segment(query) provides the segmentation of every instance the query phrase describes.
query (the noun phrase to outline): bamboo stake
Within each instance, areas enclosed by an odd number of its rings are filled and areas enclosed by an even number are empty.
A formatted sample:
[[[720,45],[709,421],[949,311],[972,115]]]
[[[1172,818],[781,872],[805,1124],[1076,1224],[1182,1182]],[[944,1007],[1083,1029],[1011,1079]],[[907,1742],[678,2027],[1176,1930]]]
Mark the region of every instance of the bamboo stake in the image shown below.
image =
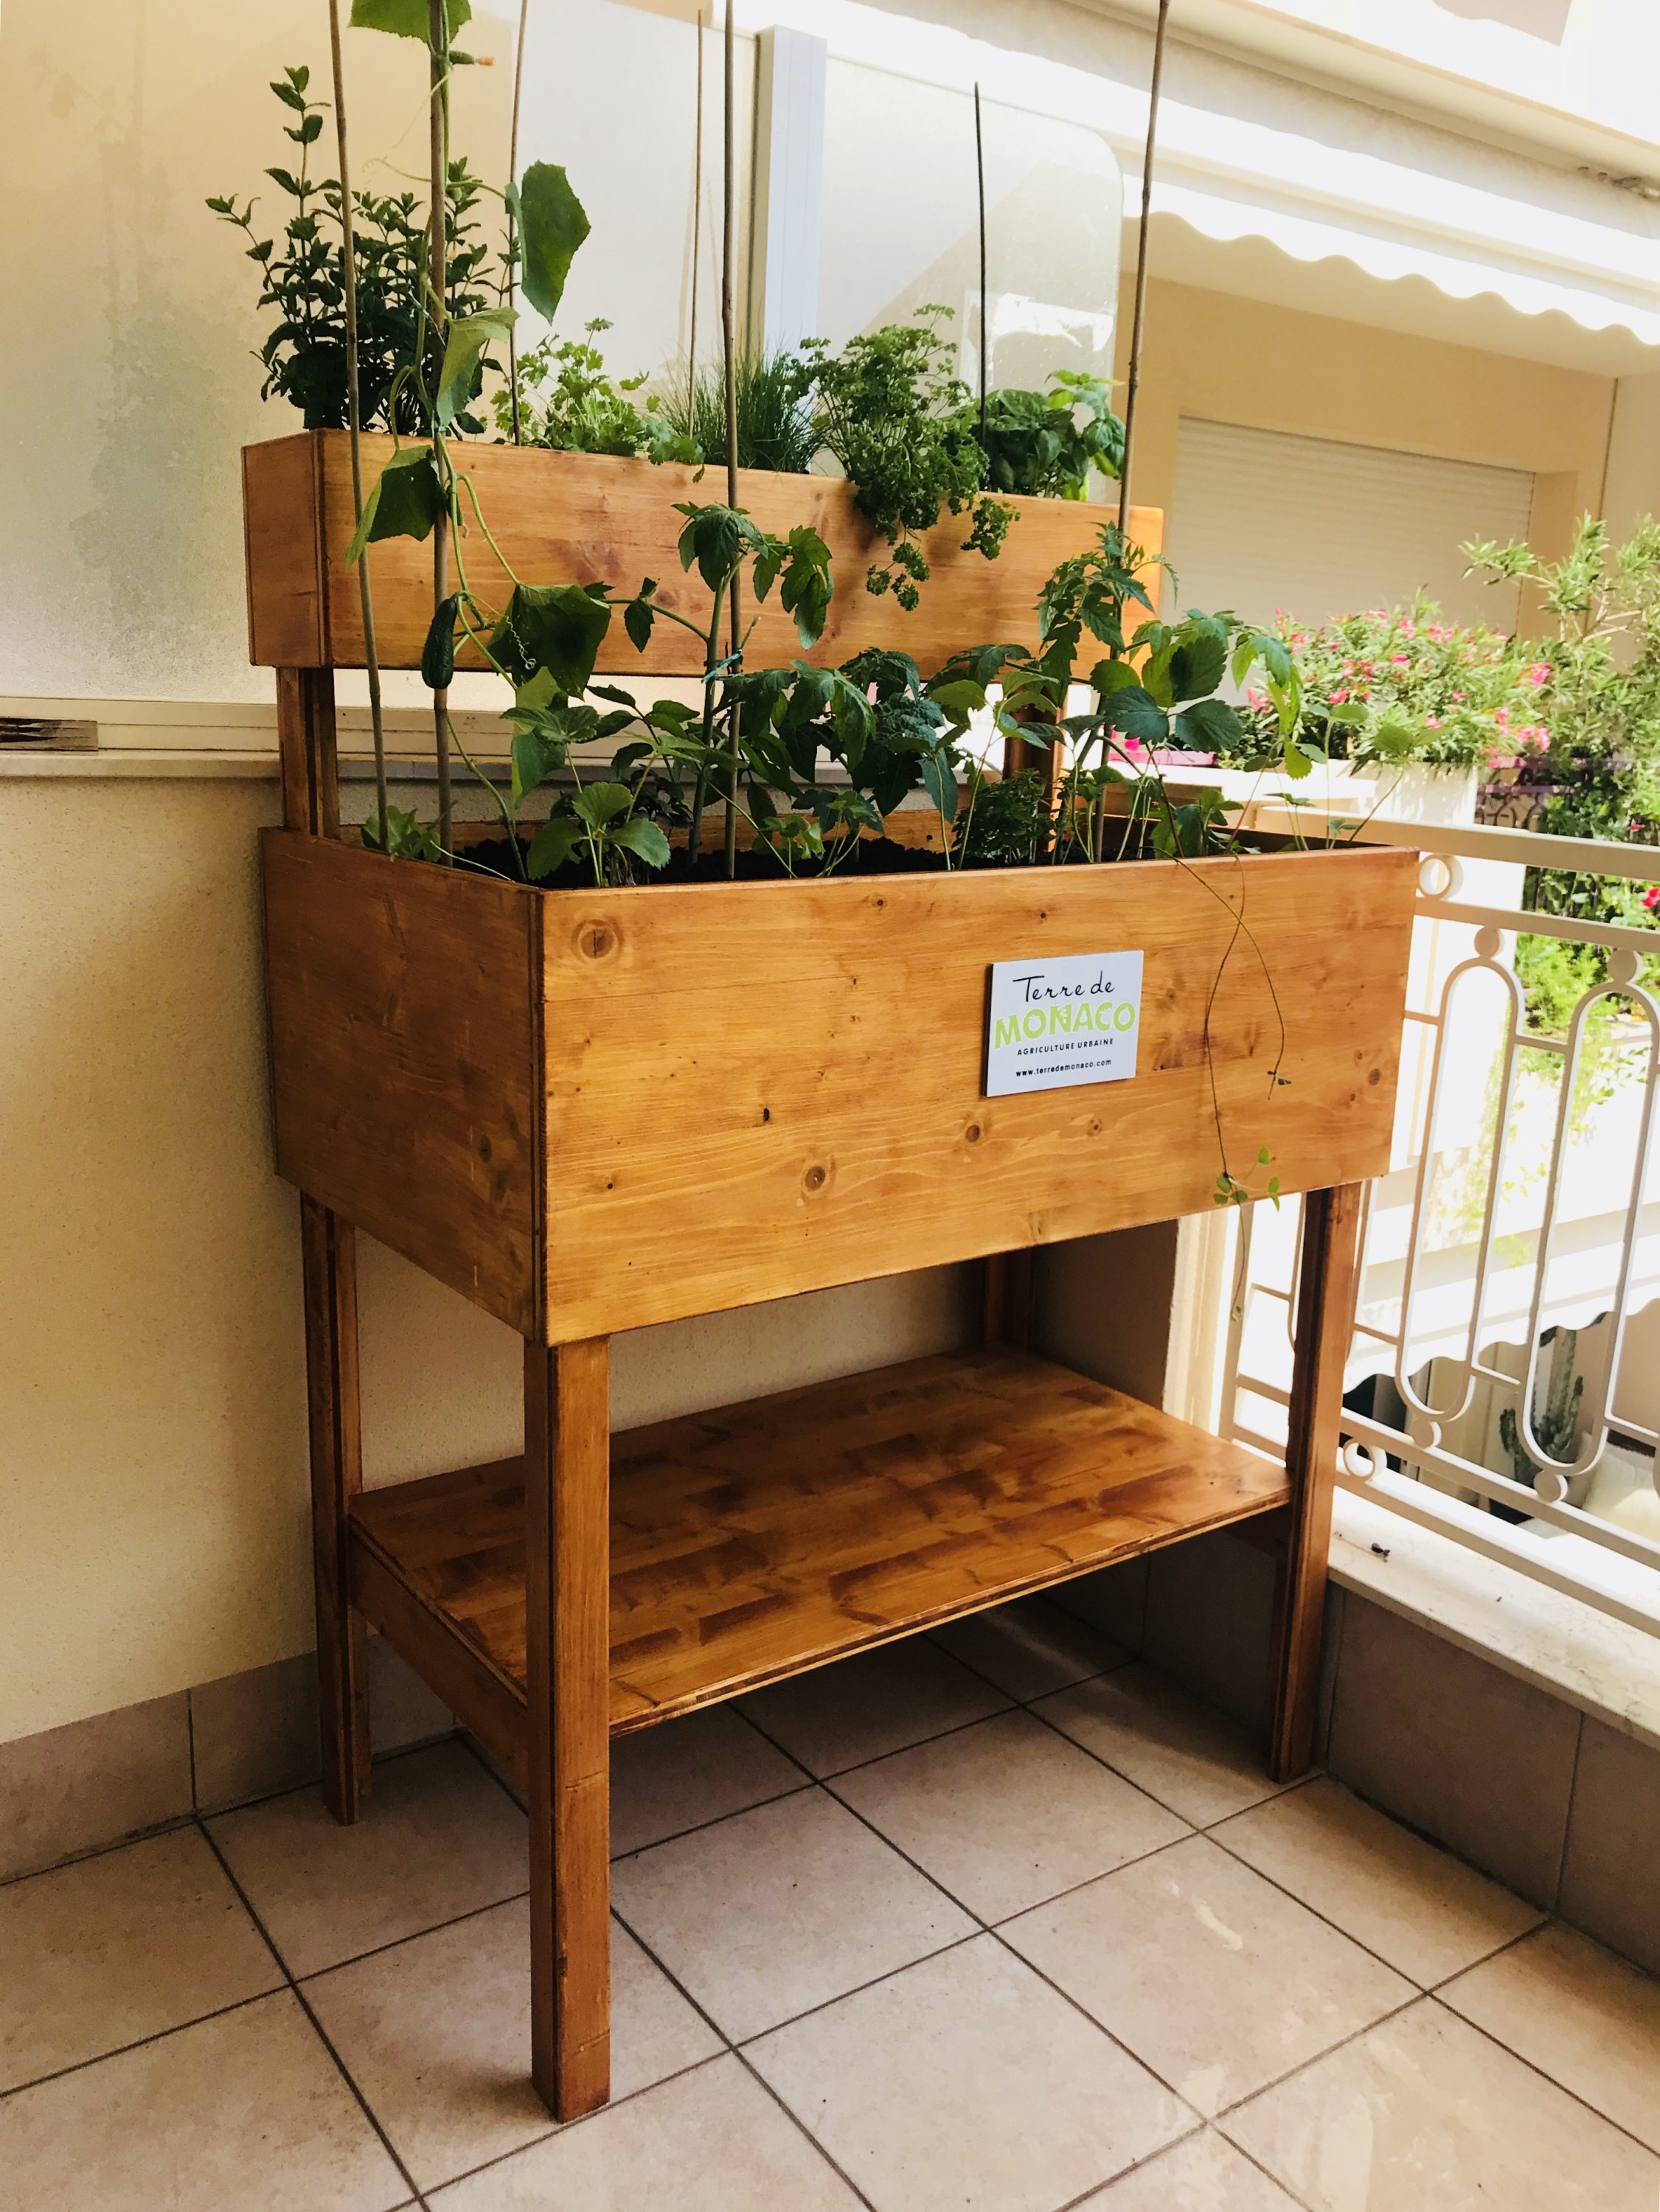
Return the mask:
[[[449,515],[441,432],[436,418],[436,401],[445,338],[448,139],[448,32],[447,0],[429,0],[429,161],[431,204],[429,216],[429,281],[434,342],[431,370],[434,406],[433,440],[435,459],[447,495],[434,527],[434,612],[448,595]],[[438,780],[439,843],[447,865],[452,850],[453,817],[447,686],[434,692],[435,743]]]
[[[988,236],[981,88],[977,81],[974,87],[974,108],[978,213],[979,283],[979,362],[978,388],[980,441],[983,450],[986,437],[988,407]]]
[[[1147,127],[1144,152],[1141,207],[1139,228],[1134,311],[1126,393],[1124,453],[1121,470],[1118,524],[1121,537],[1127,530],[1130,501],[1130,464],[1144,327],[1152,173],[1166,28],[1171,0],[1159,0],[1150,88]]]
[[[735,37],[734,0],[726,0],[724,31],[724,191],[721,311],[726,423],[727,506],[738,505],[737,417],[734,329],[735,262]],[[728,743],[729,763],[724,849],[726,875],[735,877],[739,759],[738,708],[733,705]],[[737,670],[741,641],[739,580],[735,572],[729,588],[731,668]]]
[[[338,180],[342,202],[344,306],[345,329],[348,422],[355,527],[361,525],[363,504],[361,398],[358,354],[358,310],[339,0],[330,0],[331,53],[337,129]],[[374,762],[378,833],[383,849],[386,844],[388,799],[381,688],[367,546],[357,564]]]
[[[524,58],[529,0],[520,0],[518,34],[514,52],[514,68],[511,112],[508,171],[509,183],[516,186],[518,180],[518,158]],[[517,366],[516,325],[510,325],[508,333],[508,367],[512,444],[522,443],[520,402]],[[519,226],[509,212],[508,237],[509,258],[509,307],[513,307]]]
[[[700,0],[696,23],[696,94],[694,151],[693,200],[688,368],[687,434],[696,435],[697,335],[701,252],[701,215],[703,153],[704,66],[705,12]]]

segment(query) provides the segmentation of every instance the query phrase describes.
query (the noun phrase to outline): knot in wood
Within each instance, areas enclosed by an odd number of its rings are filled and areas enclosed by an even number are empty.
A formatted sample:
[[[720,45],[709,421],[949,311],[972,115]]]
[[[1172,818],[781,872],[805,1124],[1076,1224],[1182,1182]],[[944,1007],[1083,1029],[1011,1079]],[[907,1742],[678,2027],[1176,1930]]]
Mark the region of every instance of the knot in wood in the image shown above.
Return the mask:
[[[806,1170],[802,1179],[804,1188],[811,1193],[819,1191],[828,1180],[829,1170],[822,1164],[815,1164]]]
[[[590,959],[604,959],[616,951],[619,941],[617,932],[605,921],[589,921],[580,926],[576,940],[579,951]]]

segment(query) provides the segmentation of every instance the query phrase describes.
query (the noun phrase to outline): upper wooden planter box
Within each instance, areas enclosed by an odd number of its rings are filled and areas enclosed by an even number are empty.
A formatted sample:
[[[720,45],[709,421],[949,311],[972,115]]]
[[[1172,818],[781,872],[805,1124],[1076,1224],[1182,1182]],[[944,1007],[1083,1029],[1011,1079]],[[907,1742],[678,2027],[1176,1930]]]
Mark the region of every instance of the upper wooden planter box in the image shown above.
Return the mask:
[[[760,526],[781,535],[801,523],[816,527],[834,555],[835,593],[826,630],[810,658],[830,665],[874,645],[907,650],[927,674],[964,646],[1010,640],[1035,642],[1034,600],[1055,565],[1094,544],[1110,510],[1096,504],[1025,498],[997,560],[961,551],[968,519],[947,517],[924,543],[934,573],[915,613],[864,590],[864,574],[884,544],[854,507],[851,486],[833,477],[741,471],[739,500]],[[679,568],[676,501],[724,500],[725,472],[623,459],[478,443],[456,448],[459,463],[474,484],[487,526],[520,578],[535,584],[601,581],[628,591],[654,577],[662,605],[706,620],[707,592]],[[349,441],[344,431],[313,431],[245,448],[243,474],[251,658],[258,665],[361,667],[365,659],[358,580],[343,563],[354,529]],[[386,667],[418,666],[434,602],[431,544],[391,538],[369,549],[378,655]],[[646,653],[636,653],[617,619],[600,659],[607,673],[701,676],[698,641],[676,624],[660,622]],[[775,595],[763,609],[747,653],[752,665],[781,665],[801,653],[793,622],[778,611]],[[461,549],[470,585],[488,605],[502,605],[511,586],[477,526],[466,530]],[[1134,509],[1130,534],[1151,553],[1160,550],[1163,517],[1159,509]],[[366,487],[394,451],[389,436],[364,438]]]
[[[1202,1034],[1209,1000],[1215,1087],[1234,1171],[1251,1174],[1264,1144],[1285,1192],[1376,1177],[1389,1167],[1416,856],[1383,849],[830,881],[544,892],[380,855],[297,831],[271,831],[264,843],[278,1166],[288,1179],[529,1337],[560,1343],[852,1281],[1211,1209],[1219,1158]],[[1130,1080],[988,1100],[982,1092],[987,967],[994,961],[1121,950],[1145,953],[1138,1071]],[[1270,1082],[1279,1032],[1264,958],[1287,1024],[1280,1085]]]

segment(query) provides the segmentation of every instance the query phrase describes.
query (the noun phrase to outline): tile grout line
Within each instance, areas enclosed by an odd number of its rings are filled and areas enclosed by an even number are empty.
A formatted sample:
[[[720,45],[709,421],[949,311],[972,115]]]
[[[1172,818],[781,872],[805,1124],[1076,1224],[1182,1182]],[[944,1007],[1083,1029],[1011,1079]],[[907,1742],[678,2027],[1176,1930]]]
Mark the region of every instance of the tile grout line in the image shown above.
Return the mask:
[[[866,1989],[909,1970],[909,1966],[925,1963],[927,1959],[939,1956],[977,1939],[982,1935],[989,1937],[1009,1956],[1036,1976],[1135,2064],[1141,2067],[1171,2093],[1185,2110],[1195,2111],[1174,2084],[1171,2083],[1134,2051],[1112,2029],[1101,2021],[1067,1991],[1061,1988],[1031,1960],[1026,1959],[1001,1935],[998,1925],[986,1922],[982,1916],[925,1869],[900,1846],[885,1835],[855,1808],[848,1805],[827,1790],[825,1794],[846,1810],[882,1843],[908,1864],[924,1880],[937,1889],[976,1923],[973,1933],[921,1958],[912,1960],[860,1986]],[[1183,1837],[1140,1856],[1140,1863],[1189,1838]],[[794,2025],[798,2020],[808,2017],[810,2014],[805,2013],[790,2021],[776,2023],[780,2028]],[[814,2011],[824,2009],[830,2005],[842,2001],[840,1997],[826,2000],[824,2005],[811,2008]],[[1097,2184],[1098,2188],[1114,2177],[1108,2176]],[[1106,1877],[1098,1875],[1090,1879],[1096,1881]],[[851,1996],[859,1992],[849,1991],[842,1994]],[[1201,2120],[1203,2116],[1195,2112],[1195,2118]],[[1025,1910],[1037,1910],[1037,1905]],[[770,2029],[761,2033],[773,2033]]]
[[[557,2122],[550,2116],[547,2127],[523,2141],[427,2186],[427,2195],[435,2199],[445,2191],[566,2136],[613,2111],[622,2109],[660,2089],[699,2071],[731,2053],[724,2050],[694,2061],[619,2097],[611,2099],[604,2105],[569,2122]]]
[[[1006,1941],[1001,1932],[1002,1928],[1027,1912],[1040,1910],[1045,1905],[1074,1894],[1095,1882],[1105,1880],[1130,1865],[1142,1863],[1164,1851],[1174,1849],[1177,1844],[1189,1840],[1195,1836],[1201,1836],[1218,1843],[1233,1862],[1267,1882],[1291,1902],[1301,1907],[1343,1941],[1352,1944],[1359,1951],[1408,1984],[1410,1994],[1400,2002],[1358,2027],[1323,2051],[1255,2087],[1231,2104],[1221,2106],[1214,2115],[1198,2115],[1198,2128],[1213,2128],[1222,2118],[1279,2087],[1308,2068],[1315,2065],[1408,2010],[1413,2005],[1433,1997],[1438,1990],[1459,1976],[1500,1954],[1513,1945],[1524,1942],[1531,1936],[1539,1932],[1539,1926],[1548,1923],[1543,1922],[1496,1947],[1493,1951],[1481,1954],[1444,1979],[1440,1984],[1427,1984],[1420,1983],[1397,1966],[1335,1923],[1329,1919],[1326,1915],[1273,1876],[1253,1866],[1214,1834],[1213,1831],[1247,1814],[1296,1794],[1323,1777],[1322,1771],[1316,1769],[1286,1786],[1271,1788],[1265,1796],[1254,1803],[1219,1815],[1207,1826],[1194,1823],[1155,1796],[1088,1747],[1079,1743],[1060,1729],[1045,1715],[1033,1712],[1033,1716],[1063,1741],[1083,1751],[1115,1776],[1151,1799],[1175,1818],[1183,1820],[1189,1830],[1189,1834],[1122,1863],[1121,1866],[1110,1869],[1049,1898],[1043,1899],[1008,1916],[1003,1923],[988,1923],[941,1880],[926,1869],[899,1845],[836,1793],[832,1785],[837,1779],[880,1762],[885,1759],[899,1756],[907,1751],[920,1748],[925,1744],[938,1742],[951,1735],[964,1733],[969,1729],[983,1725],[987,1721],[1000,1717],[998,1714],[984,1715],[973,1721],[955,1724],[934,1735],[919,1740],[917,1743],[900,1747],[895,1751],[876,1754],[871,1759],[855,1762],[848,1767],[837,1769],[831,1775],[813,1778],[814,1784],[834,1802],[850,1813],[881,1842],[891,1850],[924,1879],[939,1890],[977,1923],[975,1934],[958,1939],[956,1942],[941,1947],[871,1980],[841,1994],[757,2033],[756,2036],[745,2039],[749,2043],[757,2042],[765,2037],[791,2027],[851,1996],[873,1987],[909,1970],[909,1966],[921,1965],[930,1960],[939,1957],[975,1940],[977,1934],[989,1935],[1011,1956],[1034,1973],[1083,2017],[1157,2080],[1185,2106],[1186,2102],[1175,2085],[1164,2081],[1146,2058],[1126,2045],[1112,2031],[1098,2020],[1067,1991],[1050,1980],[1049,1977]],[[1105,1675],[1116,1671],[1129,1662],[1119,1662],[1114,1666],[1101,1670],[1095,1674],[1079,1678],[1079,1681],[1037,1693],[1038,1698],[1058,1695],[1061,1689],[1081,1686],[1082,1683],[1104,1679]],[[1000,1694],[1009,1696],[1010,1692],[968,1662],[953,1654],[946,1654],[968,1668]],[[787,1756],[793,1756],[770,1735],[761,1723],[745,1715],[759,1734]],[[1575,2099],[1589,2112],[1624,2134],[1629,2133],[1581,2099]],[[1027,1700],[1015,1698],[1007,1711],[1031,1711],[1037,1698]],[[1534,2067],[1532,2070],[1571,2096],[1574,2094],[1540,2068]],[[745,2046],[727,2044],[740,2058],[745,2056]],[[1122,2174],[1134,2169],[1121,2169],[1121,2175],[1106,2177],[1108,2181],[1122,2178]],[[1499,2048],[1508,2051],[1509,2047],[1489,2037]],[[1223,2136],[1237,2152],[1240,2147],[1231,2142],[1231,2138]],[[1241,2152],[1254,2165],[1260,2164],[1247,2153]],[[718,2034],[722,2033],[712,2020],[710,2024]],[[800,1795],[799,1791],[781,1793],[784,1796]],[[780,1799],[771,1799],[762,1802],[777,1802]],[[703,1824],[708,1826],[719,1825],[718,1821]],[[655,1846],[642,1846],[642,1851]],[[682,1990],[690,2002],[689,1991]],[[731,1814],[724,1818],[736,1818],[739,1814]],[[1462,2019],[1462,2015],[1453,2013],[1454,2017]],[[1451,2007],[1444,2007],[1448,2012],[1452,2013]],[[1512,2052],[1511,2056],[1520,2058],[1520,2054]],[[1475,2023],[1466,2021],[1466,2025],[1474,2027]],[[1185,2136],[1173,2139],[1173,2141],[1185,2140]],[[758,1808],[747,1808],[741,1810],[758,1809]],[[1190,2130],[1186,2132],[1189,2136],[1195,2130]],[[635,1934],[630,1927],[629,1934]],[[642,1943],[642,1948],[649,1948]],[[1268,2169],[1260,2168],[1266,2173]],[[1486,1879],[1493,1880],[1490,1875]],[[635,1935],[635,1941],[642,1940]],[[1104,2185],[1098,2183],[1095,2187]]]
[[[161,2041],[192,2028],[248,2008],[283,1991],[281,1981],[251,1995],[119,2045],[0,2091],[0,2103]]]
[[[1548,1910],[1554,1915],[1560,1911],[1563,1886],[1566,1875],[1569,1838],[1573,1827],[1574,1805],[1587,1716],[1580,1709],[1565,1805],[1563,1828],[1556,1863],[1555,1878],[1552,1888],[1552,1902]]]
[[[1117,2034],[1099,2020],[1067,1991],[1052,1980],[1049,1975],[1020,1952],[1002,1934],[1002,1929],[1030,1911],[1036,1911],[1066,1897],[1072,1896],[1097,1882],[1110,1879],[1112,1875],[1132,1865],[1146,1863],[1148,1860],[1176,1848],[1181,1844],[1190,1840],[1195,1836],[1203,1836],[1208,1840],[1219,1842],[1219,1847],[1224,1849],[1233,1862],[1267,1882],[1291,1902],[1299,1906],[1328,1928],[1342,1941],[1353,1944],[1356,1948],[1406,1984],[1410,1994],[1398,2004],[1390,2008],[1321,2051],[1313,2055],[1283,2074],[1261,2084],[1231,2104],[1219,2108],[1216,2115],[1198,2115],[1200,2125],[1207,2125],[1222,2117],[1223,2113],[1234,2111],[1287,2080],[1304,2067],[1314,2064],[1393,2018],[1416,2002],[1428,1998],[1432,1993],[1432,1986],[1423,1984],[1342,1929],[1304,1899],[1298,1897],[1286,1886],[1252,1866],[1214,1836],[1210,1831],[1246,1814],[1295,1794],[1306,1787],[1313,1781],[1320,1778],[1317,1772],[1312,1772],[1298,1778],[1288,1786],[1272,1790],[1254,1805],[1238,1808],[1235,1811],[1220,1815],[1208,1827],[1192,1823],[1162,1800],[1154,1797],[1152,1792],[1143,1790],[1142,1794],[1151,1798],[1174,1818],[1183,1820],[1189,1830],[1188,1834],[1122,1863],[1120,1866],[1107,1869],[1049,1898],[1037,1900],[1031,1905],[1021,1908],[1014,1913],[1008,1915],[1001,1923],[988,1923],[941,1880],[924,1868],[890,1837],[886,1835],[854,1807],[849,1804],[831,1788],[830,1784],[843,1775],[859,1771],[859,1766],[855,1766],[836,1771],[838,1774],[822,1779],[818,1784],[834,1802],[853,1814],[872,1834],[894,1851],[920,1875],[942,1892],[954,1904],[978,1923],[978,1931],[990,1936],[1012,1958],[1033,1972],[1084,2018],[1088,2021],[1135,2063],[1142,2067],[1164,2087],[1186,2106],[1187,2101],[1175,2084],[1168,2081],[1147,2059],[1122,2041]],[[1132,1788],[1141,1790],[1140,1785],[1085,1746],[1079,1744],[1043,1715],[1033,1713],[1033,1717],[1048,1727],[1064,1741],[1073,1744],[1075,1748],[1085,1751],[1087,1755],[1096,1759],[1098,1764]],[[959,1725],[949,1730],[942,1731],[940,1735],[921,1740],[925,1742],[935,1742],[942,1740],[945,1735],[963,1733],[967,1728],[983,1725],[985,1721],[998,1717],[998,1715],[982,1716],[981,1720]],[[781,2029],[795,2024],[797,2021],[810,2017],[812,2012],[827,2008],[829,2005],[842,2002],[841,1997],[826,2000],[824,2006],[812,2008],[790,2020],[776,2023],[776,2028]],[[865,1988],[875,1986],[879,1983],[908,1969],[903,1966],[893,1970],[891,1974],[875,1978],[872,1982],[860,1986]],[[924,1954],[924,1958],[939,1957],[952,1948],[960,1948],[960,1943],[944,1947],[938,1952]],[[899,1753],[879,1754],[878,1759],[860,1763],[864,1765],[879,1763],[879,1758],[903,1755]],[[1118,1669],[1110,1668],[1102,1671],[1101,1674],[1083,1678],[1086,1680],[1098,1680]],[[1018,1700],[1014,1709],[1031,1711],[1031,1704]],[[1531,1929],[1524,1932],[1524,1936],[1512,1940],[1518,1941],[1524,1940],[1525,1936],[1537,1931]],[[1039,1693],[1044,1696],[1059,1694],[1057,1690]],[[915,1965],[924,1963],[924,1959],[918,1959],[909,1963]],[[903,1747],[907,1750],[920,1748],[920,1744]],[[763,2034],[775,2033],[775,2028],[759,2032]],[[847,1996],[858,1993],[854,1990],[842,1993]],[[972,1936],[961,1939],[962,1943],[974,1940]],[[989,1681],[991,1678],[982,1675],[981,1679]],[[1064,1687],[1075,1687],[1079,1685],[1067,1685]],[[1471,1965],[1484,1962],[1479,1959]],[[1494,1952],[1485,1956],[1498,1955]],[[991,1686],[1001,1688],[994,1683]],[[758,2037],[749,2040],[759,2040]]]
[[[1353,1944],[1389,1971],[1411,1984],[1423,1994],[1432,1994],[1439,1984],[1420,1983],[1414,1977],[1331,1918],[1317,1906],[1299,1895],[1275,1876],[1256,1866],[1222,1838],[1217,1831],[1246,1814],[1265,1809],[1268,1806],[1292,1797],[1321,1778],[1335,1780],[1323,1766],[1317,1765],[1287,1785],[1272,1785],[1265,1795],[1253,1802],[1218,1816],[1210,1822],[1195,1822],[1165,1800],[1158,1796],[1156,1792],[1118,1767],[1091,1747],[1070,1735],[1046,1714],[1037,1711],[1037,1705],[1044,1699],[1061,1694],[1064,1690],[1078,1688],[1089,1681],[1104,1680],[1108,1674],[1120,1671],[1126,1663],[1140,1663],[1152,1667],[1155,1674],[1162,1674],[1162,1670],[1140,1655],[1133,1655],[1133,1661],[1118,1662],[1093,1674],[1081,1678],[1079,1681],[1040,1692],[1034,1698],[1017,1701],[1018,1709],[1031,1712],[1031,1716],[1066,1741],[1096,1760],[1108,1771],[1158,1805],[1174,1818],[1184,1820],[1192,1833],[1204,1836],[1215,1842],[1237,1863],[1280,1891],[1292,1901],[1310,1913],[1347,1942]],[[1074,1894],[1094,1881],[1103,1880],[1122,1869],[1115,1868],[1073,1886],[1069,1889],[1055,1893],[1055,1897],[1038,1900],[1037,1905],[1022,1910],[1035,1911],[1048,1904],[1058,1901],[1061,1898]],[[1468,1971],[1508,1948],[1511,1942],[1525,1940],[1526,1935],[1536,1932],[1536,1929],[1524,1931],[1521,1936],[1506,1939],[1492,1952],[1481,1954],[1455,1972]],[[1510,1890],[1509,1886],[1497,1881],[1497,1878],[1482,1869],[1474,1868],[1474,1871],[1504,1891],[1507,1895],[1517,1896],[1521,1903],[1529,1905],[1530,1900],[1519,1898],[1519,1893]],[[1001,1687],[977,1668],[973,1668],[971,1662],[959,1660],[959,1663],[968,1666],[994,1687]],[[1395,1826],[1405,1826],[1383,1808],[1372,1808]],[[1436,1838],[1420,1838],[1428,1841],[1432,1849],[1445,1850]],[[1465,1866],[1469,1863],[1448,1852],[1456,1863]],[[1139,1854],[1141,1861],[1157,1853]],[[1138,1859],[1123,1862],[1125,1865],[1138,1863]],[[1018,1913],[1006,1916],[1009,1920],[1020,1917]],[[1186,1695],[1184,1686],[1176,1682],[1173,1686],[1184,1690]],[[1407,1828],[1406,1832],[1415,1835],[1418,1832]],[[1170,1849],[1171,1845],[1156,1847],[1159,1850]],[[1578,1758],[1578,1742],[1576,1747],[1576,1771]],[[1572,1798],[1572,1783],[1570,1795],[1570,1811]],[[1346,1786],[1339,1783],[1335,1785],[1341,1788]],[[1444,1981],[1455,1977],[1445,1977]],[[1542,1911],[1543,1908],[1533,1907]]]
[[[46,1863],[0,1877],[0,1891],[98,1860],[130,1847],[178,1832],[193,1826],[198,1816],[192,1810],[187,1810],[124,1834],[106,1843],[94,1845]]]
[[[725,2054],[733,2057],[781,2109],[820,2159],[835,2171],[867,2212],[877,2212],[877,2208],[812,2133],[706,2008],[672,1971],[652,1946],[612,1906],[612,1917],[651,1962],[721,2042]]]
[[[1526,2068],[1535,2077],[1549,2084],[1595,2118],[1646,2152],[1660,2172],[1660,2154],[1613,2117],[1590,2103],[1589,2100],[1497,2035],[1450,2006],[1437,1990],[1426,1991],[1426,1999]]]
[[[410,2197],[404,2201],[429,2212],[423,2193],[325,2029],[284,1957],[205,1823],[198,1814],[197,1824],[215,1858],[279,1968],[287,1987],[408,2189]]]

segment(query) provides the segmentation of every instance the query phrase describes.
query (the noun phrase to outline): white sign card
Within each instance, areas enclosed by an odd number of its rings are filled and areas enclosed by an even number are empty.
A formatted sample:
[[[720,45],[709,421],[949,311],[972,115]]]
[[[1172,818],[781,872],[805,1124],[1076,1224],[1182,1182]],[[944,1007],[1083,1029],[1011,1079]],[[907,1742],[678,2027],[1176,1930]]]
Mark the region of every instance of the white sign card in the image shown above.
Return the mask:
[[[1143,958],[1140,950],[994,963],[990,969],[986,1035],[984,1096],[991,1097],[1127,1079],[1135,1075]]]

